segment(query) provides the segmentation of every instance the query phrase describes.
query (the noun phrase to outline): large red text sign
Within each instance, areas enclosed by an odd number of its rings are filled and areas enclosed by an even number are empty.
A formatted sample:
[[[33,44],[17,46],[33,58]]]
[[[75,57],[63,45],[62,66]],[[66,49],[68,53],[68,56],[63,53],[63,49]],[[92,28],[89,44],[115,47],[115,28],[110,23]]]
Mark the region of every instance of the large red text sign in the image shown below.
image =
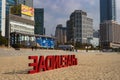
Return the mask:
[[[29,74],[37,73],[41,71],[51,70],[59,68],[66,67],[70,66],[77,65],[77,58],[75,58],[75,55],[58,55],[54,56],[49,56],[43,57],[45,56],[40,56],[38,60],[38,56],[31,56],[27,57],[31,60],[32,58],[33,62],[34,63],[29,63],[29,66],[34,68],[33,69],[33,70],[28,71]]]

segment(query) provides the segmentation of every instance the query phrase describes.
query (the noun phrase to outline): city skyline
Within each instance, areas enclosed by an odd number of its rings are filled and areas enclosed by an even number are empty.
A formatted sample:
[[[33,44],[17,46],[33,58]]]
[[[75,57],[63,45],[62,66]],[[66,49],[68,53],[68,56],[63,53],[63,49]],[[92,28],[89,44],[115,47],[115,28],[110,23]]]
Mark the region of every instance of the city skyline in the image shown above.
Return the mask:
[[[53,2],[52,0],[47,1],[43,0],[34,0],[34,7],[38,7],[46,9],[45,10],[45,26],[47,35],[54,34],[53,31],[55,32],[56,25],[59,24],[63,24],[63,26],[66,26],[66,22],[69,18],[69,16],[71,13],[72,12],[75,10],[83,10],[87,12],[88,13],[88,17],[93,18],[93,22],[94,24],[93,28],[95,29],[99,29],[100,17],[100,6],[99,4],[100,0],[83,0],[85,1],[81,0],[69,0],[69,2],[68,2],[65,0],[57,0]],[[116,9],[117,17],[117,21],[120,22],[120,20],[118,16],[120,16],[119,11],[120,13],[120,6],[119,4],[120,0],[116,0]]]

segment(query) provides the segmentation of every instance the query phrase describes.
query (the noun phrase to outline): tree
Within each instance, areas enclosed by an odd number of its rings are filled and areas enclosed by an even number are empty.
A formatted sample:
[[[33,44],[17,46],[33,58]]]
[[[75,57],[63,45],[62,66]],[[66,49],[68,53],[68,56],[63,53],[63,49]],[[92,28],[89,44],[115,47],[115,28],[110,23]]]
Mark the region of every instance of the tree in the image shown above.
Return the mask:
[[[0,32],[0,45],[3,45],[7,46],[8,42],[6,38],[1,35],[1,30]]]

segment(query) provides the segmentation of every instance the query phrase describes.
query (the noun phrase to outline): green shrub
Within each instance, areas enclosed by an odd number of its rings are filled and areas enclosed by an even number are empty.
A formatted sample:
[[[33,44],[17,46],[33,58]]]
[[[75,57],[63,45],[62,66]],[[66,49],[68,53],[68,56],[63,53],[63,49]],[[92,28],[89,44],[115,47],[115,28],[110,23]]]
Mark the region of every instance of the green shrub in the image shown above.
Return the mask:
[[[4,45],[7,46],[8,42],[8,41],[4,36],[3,38],[0,34],[0,45]]]

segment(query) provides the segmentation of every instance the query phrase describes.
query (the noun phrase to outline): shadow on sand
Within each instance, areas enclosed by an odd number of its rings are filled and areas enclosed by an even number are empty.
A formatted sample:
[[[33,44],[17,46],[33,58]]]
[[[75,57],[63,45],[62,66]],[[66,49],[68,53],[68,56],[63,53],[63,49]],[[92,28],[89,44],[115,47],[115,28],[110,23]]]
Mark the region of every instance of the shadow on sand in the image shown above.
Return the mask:
[[[14,70],[10,72],[6,72],[2,74],[28,74],[28,71],[32,69],[24,69],[26,70],[22,70],[16,71]]]

